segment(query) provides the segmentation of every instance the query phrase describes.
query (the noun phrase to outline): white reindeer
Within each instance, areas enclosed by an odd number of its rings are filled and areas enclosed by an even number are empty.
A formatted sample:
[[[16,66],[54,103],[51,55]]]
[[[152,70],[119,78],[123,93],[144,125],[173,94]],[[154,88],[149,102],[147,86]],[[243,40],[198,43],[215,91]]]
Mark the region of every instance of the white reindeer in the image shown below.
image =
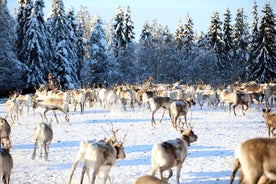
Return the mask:
[[[158,169],[161,180],[169,180],[169,178],[173,175],[171,167],[177,167],[177,172],[176,176],[177,184],[179,184],[180,172],[183,164],[188,154],[188,145],[189,147],[191,142],[195,142],[197,139],[197,135],[195,135],[191,128],[181,132],[181,138],[179,138],[172,140],[165,141],[154,144],[153,148],[152,149],[152,158],[151,156],[152,164],[152,176],[155,176]],[[169,171],[169,175],[166,179],[165,177],[164,179],[163,172],[167,170]]]
[[[108,179],[110,183],[110,179],[108,176],[110,170],[112,166],[116,165],[116,159],[123,159],[125,158],[124,143],[126,135],[124,137],[124,141],[122,142],[117,141],[116,136],[116,132],[119,130],[113,131],[113,128],[112,130],[114,137],[103,140],[97,141],[83,141],[80,143],[80,147],[74,163],[71,170],[70,174],[69,179],[66,184],[71,184],[71,181],[75,170],[77,166],[80,162],[84,160],[84,165],[82,169],[80,183],[82,184],[83,183],[84,175],[86,172],[88,175],[90,167],[91,168],[93,168],[92,183],[93,184],[95,183],[95,180],[98,175],[100,170],[105,167],[104,174],[104,184],[106,184],[107,179]]]
[[[48,156],[49,152],[50,144],[53,138],[53,133],[52,129],[50,125],[45,123],[40,123],[36,125],[34,132],[34,137],[33,135],[34,143],[34,148],[33,153],[31,158],[34,159],[35,159],[36,155],[36,148],[38,143],[39,149],[39,157],[41,160],[42,156],[42,147],[43,147],[45,152],[44,159],[46,161],[48,161]]]

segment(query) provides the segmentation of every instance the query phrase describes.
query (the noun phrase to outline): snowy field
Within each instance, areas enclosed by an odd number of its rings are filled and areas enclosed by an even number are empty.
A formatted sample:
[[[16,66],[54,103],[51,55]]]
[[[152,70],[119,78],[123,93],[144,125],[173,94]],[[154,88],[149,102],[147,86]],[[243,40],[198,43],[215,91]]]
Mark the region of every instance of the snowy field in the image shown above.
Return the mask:
[[[33,132],[35,125],[42,121],[39,113],[34,114],[31,110],[29,116],[25,111],[20,117],[20,125],[13,125],[11,136],[13,146],[11,152],[14,162],[14,166],[11,176],[11,184],[65,184],[67,180],[73,163],[79,147],[79,142],[85,140],[102,139],[107,136],[102,127],[111,135],[112,123],[115,129],[119,129],[116,137],[121,141],[125,133],[127,134],[125,145],[126,158],[123,160],[118,160],[117,165],[112,168],[110,174],[112,184],[132,184],[137,177],[151,173],[151,150],[154,143],[179,137],[181,134],[173,129],[167,112],[162,123],[153,128],[150,123],[150,111],[145,111],[136,106],[134,111],[129,108],[126,112],[119,108],[110,112],[98,106],[90,108],[87,105],[82,115],[78,108],[76,112],[70,111],[70,125],[64,123],[64,115],[60,113],[58,116],[60,123],[56,124],[54,120],[52,127],[54,133],[54,137],[50,147],[49,162],[37,159],[32,160],[31,156],[33,149]],[[224,184],[229,183],[235,147],[241,142],[250,138],[259,137],[267,137],[267,130],[263,121],[261,109],[257,109],[253,105],[244,117],[239,106],[236,110],[238,116],[234,116],[233,112],[230,114],[219,107],[214,110],[207,106],[200,109],[199,104],[192,107],[188,114],[188,122],[191,122],[194,127],[194,131],[198,136],[198,140],[189,147],[189,154],[182,167],[180,179],[180,183],[200,184],[215,183]],[[74,173],[72,183],[75,184],[79,183],[82,164],[81,162]],[[0,106],[0,115],[5,116],[6,112],[4,108],[4,103],[6,99],[2,99]],[[176,183],[175,170],[173,168],[174,173],[169,182]],[[159,110],[155,116],[158,122],[162,111]],[[48,117],[52,117],[52,112],[48,112]],[[42,109],[37,109],[36,112],[42,112]],[[96,183],[101,183],[101,177]],[[85,183],[88,183],[87,178],[85,178]]]

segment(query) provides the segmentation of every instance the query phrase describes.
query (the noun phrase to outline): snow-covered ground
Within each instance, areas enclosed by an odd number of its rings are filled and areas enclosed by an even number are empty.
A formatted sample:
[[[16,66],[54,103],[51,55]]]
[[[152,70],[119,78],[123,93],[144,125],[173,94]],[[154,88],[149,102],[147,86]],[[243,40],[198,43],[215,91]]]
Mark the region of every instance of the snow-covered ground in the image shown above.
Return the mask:
[[[117,165],[112,168],[110,174],[112,184],[131,184],[137,177],[151,173],[151,150],[154,143],[165,140],[177,138],[181,134],[172,128],[168,114],[166,113],[162,124],[153,128],[150,123],[150,112],[136,107],[134,111],[129,108],[126,112],[120,108],[116,110],[109,111],[97,106],[92,108],[86,107],[84,113],[80,115],[80,110],[70,112],[70,125],[64,123],[64,115],[58,112],[59,124],[54,121],[52,126],[54,134],[54,138],[50,147],[49,162],[37,159],[32,160],[31,156],[33,149],[33,131],[36,124],[42,122],[39,113],[34,114],[31,110],[29,116],[24,110],[24,114],[20,116],[20,125],[12,126],[12,132],[11,137],[13,145],[11,152],[14,162],[14,167],[12,171],[11,180],[11,184],[65,184],[68,178],[74,160],[79,148],[79,142],[85,140],[101,139],[107,136],[103,129],[111,135],[112,123],[115,129],[119,129],[117,136],[121,141],[127,132],[125,145],[126,157],[124,160],[118,160]],[[267,130],[263,122],[262,113],[261,109],[257,109],[253,105],[244,117],[239,106],[237,109],[238,116],[234,116],[233,112],[230,114],[219,107],[214,110],[207,106],[200,109],[199,104],[192,107],[188,114],[188,122],[192,123],[194,131],[198,136],[198,140],[189,147],[189,154],[182,167],[180,179],[180,183],[202,184],[217,183],[223,184],[229,182],[232,167],[232,163],[235,147],[241,142],[250,138],[259,137],[267,137]],[[82,164],[81,162],[75,172],[72,182],[74,184],[79,183]],[[0,115],[5,116],[6,112],[4,108],[5,98],[0,105]],[[174,174],[170,179],[170,183],[176,183],[175,170],[173,168]],[[157,121],[162,116],[160,109],[155,116]],[[52,112],[48,112],[48,117],[52,117]],[[35,112],[42,112],[41,108]],[[88,183],[87,178],[85,178],[85,183]],[[99,179],[96,183],[102,183]]]

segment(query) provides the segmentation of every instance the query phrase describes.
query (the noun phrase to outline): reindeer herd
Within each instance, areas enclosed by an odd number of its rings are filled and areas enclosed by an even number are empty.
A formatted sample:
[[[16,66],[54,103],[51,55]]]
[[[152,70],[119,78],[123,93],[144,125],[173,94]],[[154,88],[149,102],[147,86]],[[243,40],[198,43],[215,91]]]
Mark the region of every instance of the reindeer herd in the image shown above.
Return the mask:
[[[52,112],[54,115],[56,123],[60,123],[55,111],[64,113],[65,118],[64,122],[70,125],[70,110],[77,111],[78,107],[80,114],[84,113],[87,107],[92,108],[97,104],[110,111],[121,108],[125,111],[130,111],[143,110],[151,115],[150,122],[152,127],[158,126],[155,120],[155,114],[159,109],[163,110],[162,116],[159,122],[161,124],[165,113],[168,112],[173,128],[180,132],[180,138],[159,142],[153,145],[151,157],[152,167],[152,173],[149,175],[141,176],[135,180],[134,184],[159,184],[168,183],[169,179],[173,175],[172,168],[176,166],[176,180],[179,184],[180,172],[183,164],[188,154],[188,147],[191,143],[196,141],[198,137],[194,132],[191,124],[187,123],[187,115],[190,109],[197,104],[202,108],[207,107],[213,109],[221,107],[226,110],[225,104],[227,103],[229,114],[232,106],[234,114],[237,117],[236,106],[241,105],[243,116],[250,108],[254,102],[257,108],[263,107],[263,118],[268,131],[268,138],[257,138],[243,142],[236,148],[232,174],[229,183],[233,182],[237,171],[239,171],[239,183],[252,184],[262,180],[266,183],[276,183],[276,142],[274,130],[276,129],[276,113],[271,113],[276,93],[276,84],[272,83],[266,84],[259,84],[253,81],[246,83],[237,82],[224,88],[220,87],[215,88],[205,84],[189,85],[182,85],[178,82],[173,84],[153,84],[149,80],[141,85],[115,85],[111,88],[87,88],[62,91],[54,88],[49,90],[45,84],[35,89],[35,94],[27,94],[23,95],[22,91],[18,90],[11,92],[8,99],[5,104],[5,108],[7,112],[6,117],[0,119],[0,141],[1,145],[0,154],[2,162],[0,166],[0,171],[3,183],[9,183],[13,160],[9,152],[12,147],[10,137],[11,127],[6,118],[10,121],[12,126],[16,125],[20,126],[20,117],[25,107],[28,114],[32,108],[32,113],[36,114],[36,108],[44,109],[41,115],[41,122],[35,127],[33,135],[34,143],[34,149],[31,158],[35,160],[37,144],[39,147],[39,158],[42,158],[42,151],[44,148],[44,160],[48,161],[50,146],[54,133],[51,127],[53,120],[48,120],[47,113]],[[124,149],[124,144],[126,137],[126,133],[123,141],[118,141],[116,135],[118,131],[112,128],[113,136],[102,140],[84,141],[80,142],[80,146],[70,173],[67,183],[70,184],[75,171],[79,163],[83,161],[83,165],[80,178],[80,183],[83,183],[85,173],[93,184],[98,176],[100,170],[104,168],[104,183],[111,180],[109,174],[111,167],[115,165],[117,159],[124,159],[126,156]],[[163,171],[168,171],[170,176],[166,177],[163,176]],[[91,168],[93,171],[92,177],[88,176]],[[159,179],[155,176],[158,171]],[[180,120],[183,114],[184,121]]]

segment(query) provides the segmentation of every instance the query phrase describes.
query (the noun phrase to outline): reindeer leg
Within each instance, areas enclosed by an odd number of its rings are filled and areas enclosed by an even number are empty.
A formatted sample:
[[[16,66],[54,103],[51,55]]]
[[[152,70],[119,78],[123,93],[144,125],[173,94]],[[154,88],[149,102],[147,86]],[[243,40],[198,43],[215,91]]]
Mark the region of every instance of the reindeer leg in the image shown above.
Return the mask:
[[[98,175],[100,168],[99,166],[95,168],[92,175],[92,180],[91,184],[94,184],[95,182],[96,176]]]
[[[42,146],[46,144],[44,142],[43,144],[39,144],[39,159],[42,159]]]
[[[76,157],[75,161],[73,165],[69,176],[69,181],[68,179],[67,184],[71,184],[71,181],[75,170],[78,164],[82,161],[83,157],[82,153],[78,152],[78,153]],[[86,167],[86,172],[88,170]]]
[[[234,115],[237,116],[235,109],[237,106],[237,104],[233,105],[233,107]]]
[[[53,110],[53,111],[57,124],[59,124],[58,118],[57,118],[55,110]]]
[[[32,160],[34,160],[36,156],[36,152],[37,142],[35,142],[34,145],[34,149],[32,155],[31,159],[32,157]]]
[[[44,144],[44,148],[45,154],[44,159],[47,163],[48,159],[49,147],[49,144]]]
[[[154,124],[156,124],[154,117],[154,115],[156,111],[155,109],[153,112],[152,110],[152,114],[151,123],[154,128]]]
[[[164,108],[162,115],[161,120],[160,118],[159,124],[162,124],[162,120],[164,116],[165,112],[165,110]]]
[[[49,110],[47,107],[44,112],[44,118],[45,122],[49,123],[48,122],[48,121],[46,117],[46,114]]]
[[[87,170],[87,167],[84,165],[82,169],[81,174],[80,184],[82,184],[83,183],[84,175]]]
[[[111,168],[109,165],[107,169],[106,167],[105,170],[103,181],[105,181],[102,183],[106,184],[108,178],[110,184],[110,178],[108,176],[109,173]]]

